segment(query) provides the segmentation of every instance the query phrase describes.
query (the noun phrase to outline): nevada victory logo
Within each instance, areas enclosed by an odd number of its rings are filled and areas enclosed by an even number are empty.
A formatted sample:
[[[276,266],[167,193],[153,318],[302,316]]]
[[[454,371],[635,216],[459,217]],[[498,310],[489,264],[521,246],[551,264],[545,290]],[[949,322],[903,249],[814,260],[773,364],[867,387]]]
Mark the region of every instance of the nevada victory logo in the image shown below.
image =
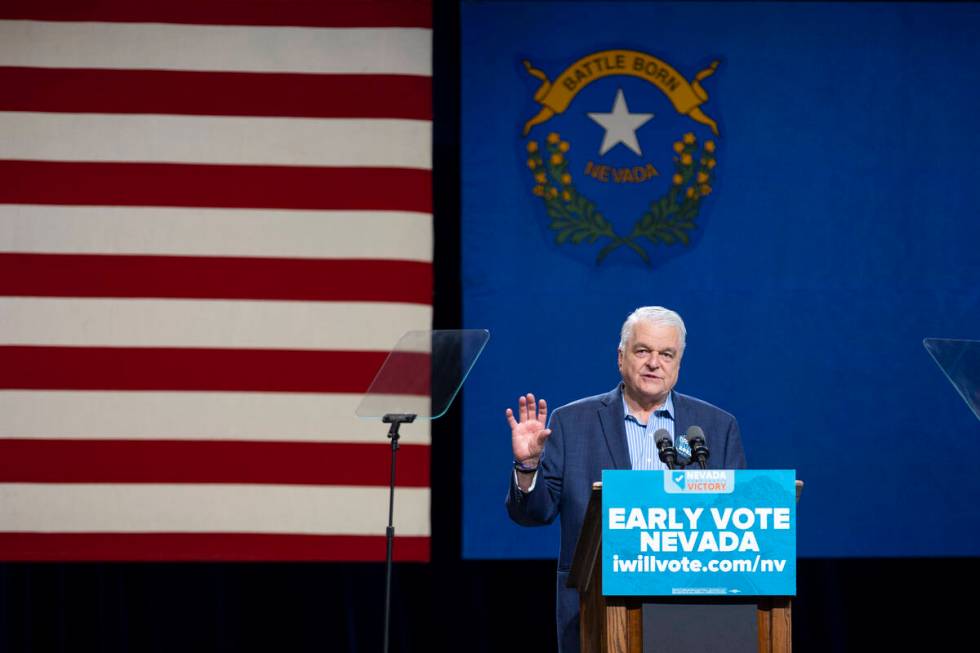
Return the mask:
[[[654,265],[697,243],[704,206],[715,189],[720,132],[717,122],[707,114],[709,96],[702,83],[718,71],[718,60],[694,70],[690,80],[661,58],[636,50],[604,50],[587,55],[565,67],[554,78],[530,59],[522,64],[535,88],[533,98],[537,112],[524,122],[522,143],[532,194],[539,198],[548,217],[545,228],[559,245],[601,264],[610,257]]]

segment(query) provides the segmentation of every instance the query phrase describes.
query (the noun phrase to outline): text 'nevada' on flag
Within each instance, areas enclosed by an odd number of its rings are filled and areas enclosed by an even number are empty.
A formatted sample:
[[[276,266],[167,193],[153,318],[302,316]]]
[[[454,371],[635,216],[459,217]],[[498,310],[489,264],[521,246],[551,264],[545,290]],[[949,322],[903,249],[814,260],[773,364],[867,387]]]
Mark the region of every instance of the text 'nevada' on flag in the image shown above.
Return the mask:
[[[384,560],[390,450],[381,423],[355,418],[355,408],[387,353],[404,330],[430,328],[432,300],[431,99],[431,3],[373,0],[355,2],[178,0],[154,4],[110,0],[81,4],[57,0],[10,0],[0,5],[0,449],[0,560]],[[424,421],[404,427],[397,481],[396,560],[429,560],[429,427]]]

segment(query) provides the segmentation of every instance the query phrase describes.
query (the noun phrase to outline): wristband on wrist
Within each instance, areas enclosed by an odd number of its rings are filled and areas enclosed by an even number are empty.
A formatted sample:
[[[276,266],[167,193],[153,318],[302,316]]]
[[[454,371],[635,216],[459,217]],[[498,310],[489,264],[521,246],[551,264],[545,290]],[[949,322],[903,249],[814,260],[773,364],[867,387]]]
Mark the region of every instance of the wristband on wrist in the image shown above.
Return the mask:
[[[538,469],[538,465],[533,467],[529,467],[525,466],[522,462],[518,461],[514,461],[514,469],[519,472],[524,473],[535,473]]]

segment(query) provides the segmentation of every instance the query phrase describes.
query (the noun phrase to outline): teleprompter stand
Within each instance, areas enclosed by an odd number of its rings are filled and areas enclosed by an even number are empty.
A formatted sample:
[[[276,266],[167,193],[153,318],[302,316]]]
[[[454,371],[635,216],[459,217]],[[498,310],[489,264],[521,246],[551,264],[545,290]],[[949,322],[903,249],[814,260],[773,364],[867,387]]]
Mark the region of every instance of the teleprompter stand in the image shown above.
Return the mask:
[[[396,479],[396,458],[398,446],[400,424],[415,422],[416,415],[410,414],[395,413],[382,416],[382,422],[390,424],[388,437],[391,441],[391,459],[389,497],[388,523],[386,530],[386,557],[384,635],[384,651],[388,651],[388,641],[390,618],[390,601],[394,535],[393,517],[394,513],[394,495]]]
[[[396,464],[401,425],[414,423],[416,418],[435,419],[445,414],[489,339],[488,330],[463,330],[410,331],[404,334],[381,366],[356,412],[360,418],[380,418],[382,422],[390,425],[387,436],[391,442],[391,454],[388,519],[386,531],[386,560],[383,652],[387,653],[389,649],[390,616],[394,537],[394,499],[396,480]]]

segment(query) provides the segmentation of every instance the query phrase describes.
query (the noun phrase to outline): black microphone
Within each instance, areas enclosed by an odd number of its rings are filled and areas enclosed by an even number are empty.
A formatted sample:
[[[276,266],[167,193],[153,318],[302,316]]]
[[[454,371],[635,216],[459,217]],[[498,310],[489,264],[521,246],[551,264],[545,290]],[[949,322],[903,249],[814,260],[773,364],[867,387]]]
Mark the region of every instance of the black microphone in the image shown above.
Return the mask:
[[[692,458],[697,461],[700,469],[705,469],[710,454],[706,444],[704,432],[699,426],[692,426],[688,428],[687,438],[692,448]]]
[[[671,470],[675,469],[676,451],[671,440],[669,432],[665,429],[661,428],[654,433],[655,442],[659,452],[659,458]]]

